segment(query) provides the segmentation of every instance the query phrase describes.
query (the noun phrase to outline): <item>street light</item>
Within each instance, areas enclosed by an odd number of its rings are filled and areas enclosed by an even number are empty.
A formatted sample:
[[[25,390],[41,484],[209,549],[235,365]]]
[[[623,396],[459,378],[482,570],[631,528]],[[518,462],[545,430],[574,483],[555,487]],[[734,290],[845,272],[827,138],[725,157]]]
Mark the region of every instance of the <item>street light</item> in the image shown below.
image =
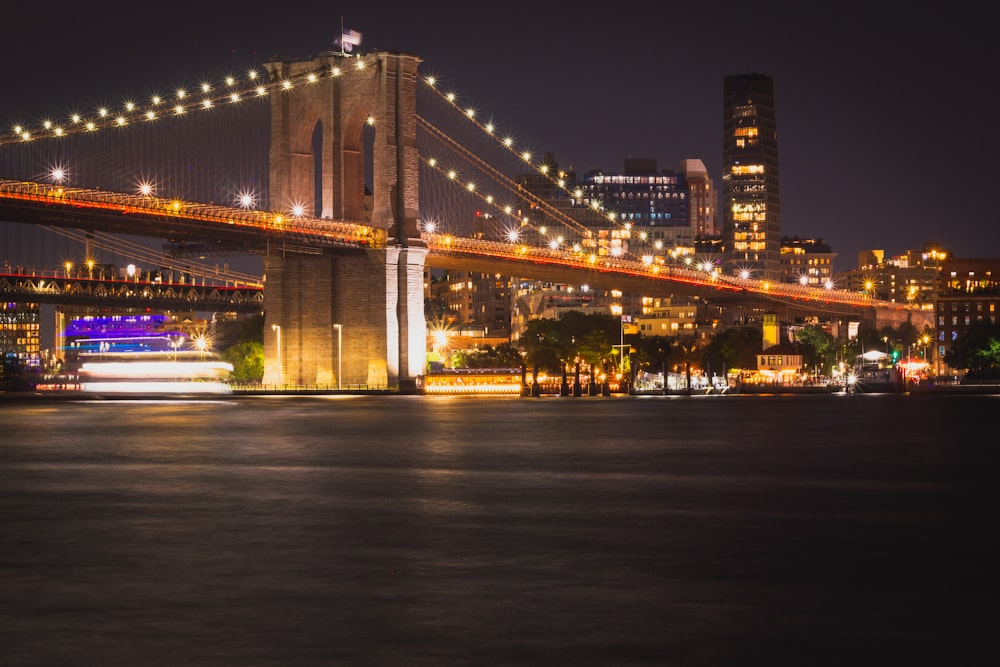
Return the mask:
[[[278,377],[279,385],[283,384],[283,373],[281,349],[281,326],[277,324],[272,324],[272,328],[277,334],[277,346],[278,368]]]
[[[174,361],[177,362],[177,353],[179,348],[184,340],[183,336],[178,336],[176,337],[168,337],[169,343],[173,350],[174,356]]]
[[[337,373],[336,382],[337,380],[337,391],[341,390],[342,364],[342,333],[343,325],[336,323],[332,325],[337,331],[337,352],[338,356]]]
[[[201,354],[203,359],[209,347],[209,342],[207,337],[203,334],[199,334],[194,337],[192,342],[194,346]]]

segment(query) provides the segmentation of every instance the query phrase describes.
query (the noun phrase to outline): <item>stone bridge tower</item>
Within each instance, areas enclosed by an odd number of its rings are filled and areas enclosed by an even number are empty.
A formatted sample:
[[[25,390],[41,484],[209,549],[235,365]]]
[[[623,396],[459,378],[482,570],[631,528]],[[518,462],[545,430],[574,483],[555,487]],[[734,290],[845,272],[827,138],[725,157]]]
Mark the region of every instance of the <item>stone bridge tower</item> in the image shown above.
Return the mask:
[[[266,66],[272,82],[294,81],[293,90],[274,89],[271,100],[270,193],[272,210],[288,210],[295,204],[303,205],[308,215],[370,224],[386,239],[385,248],[336,250],[313,255],[290,247],[270,247],[265,262],[265,383],[283,385],[358,386],[414,391],[424,370],[426,349],[423,286],[424,261],[427,251],[418,231],[419,158],[416,140],[416,89],[419,58],[407,54],[380,52],[355,57],[332,54],[308,61],[270,62]],[[371,193],[366,192],[366,168],[371,176]],[[315,84],[305,79],[311,72],[317,75]]]

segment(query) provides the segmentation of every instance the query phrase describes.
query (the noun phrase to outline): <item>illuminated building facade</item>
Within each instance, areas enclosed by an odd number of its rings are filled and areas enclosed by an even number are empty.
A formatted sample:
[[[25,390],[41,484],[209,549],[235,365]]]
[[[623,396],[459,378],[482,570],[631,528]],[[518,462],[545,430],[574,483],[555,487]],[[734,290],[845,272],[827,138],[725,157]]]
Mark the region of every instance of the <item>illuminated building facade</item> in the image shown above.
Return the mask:
[[[476,324],[482,325],[484,334],[492,338],[509,338],[511,331],[511,321],[514,285],[511,277],[480,272],[448,271],[429,282],[429,295],[434,302],[442,304],[439,318],[457,325]]]
[[[644,305],[643,314],[634,318],[641,337],[649,337],[653,336],[668,337],[693,336],[698,326],[698,305],[693,303],[685,303],[675,304],[668,298],[661,299],[650,299],[648,307]]]
[[[936,317],[937,359],[941,362],[956,340],[964,334],[972,324],[981,321],[997,324],[1000,307],[1000,259],[949,259],[943,263],[940,276],[940,284],[936,302]]]
[[[781,282],[800,284],[816,288],[826,287],[828,283],[833,284],[833,261],[837,254],[832,252],[830,246],[821,239],[804,239],[796,237],[782,237],[780,250],[781,264]]]
[[[23,303],[1,302],[0,307],[0,355],[21,367],[39,369],[41,364],[40,337],[40,309],[37,303]]]
[[[657,171],[656,159],[644,158],[626,158],[623,174],[607,174],[598,170],[585,174],[580,185],[586,205],[596,202],[606,211],[617,213],[619,224],[628,223],[632,228],[661,227],[690,227],[690,219],[687,186],[684,175],[671,170]]]
[[[623,173],[609,173],[599,169],[590,170],[579,179],[573,170],[560,170],[552,154],[546,154],[543,162],[564,184],[564,188],[556,188],[548,176],[533,173],[519,176],[518,185],[592,231],[592,236],[580,240],[585,249],[600,256],[614,256],[627,252],[665,254],[678,248],[691,249],[697,236],[709,236],[718,233],[716,188],[701,159],[684,159],[677,169],[659,169],[654,158],[625,158]],[[542,212],[533,208],[527,213],[537,227],[546,224]],[[609,221],[608,214],[614,212],[615,220]]]
[[[686,159],[681,161],[679,172],[684,176],[688,191],[689,213],[689,224],[696,237],[712,237],[719,233],[717,218],[717,195],[714,184],[708,173],[703,161],[699,159]]]
[[[886,258],[884,250],[876,249],[858,252],[858,268],[834,275],[835,286],[839,289],[865,293],[877,299],[901,303],[919,303],[922,309],[930,309],[938,292],[943,263],[951,255],[935,243],[928,242],[920,250],[910,250],[901,255]]]
[[[780,251],[781,235],[780,188],[773,78],[762,74],[751,74],[724,76],[722,182],[722,230],[725,246],[724,272],[729,275],[739,275],[749,269],[753,278],[780,281],[781,271]]]

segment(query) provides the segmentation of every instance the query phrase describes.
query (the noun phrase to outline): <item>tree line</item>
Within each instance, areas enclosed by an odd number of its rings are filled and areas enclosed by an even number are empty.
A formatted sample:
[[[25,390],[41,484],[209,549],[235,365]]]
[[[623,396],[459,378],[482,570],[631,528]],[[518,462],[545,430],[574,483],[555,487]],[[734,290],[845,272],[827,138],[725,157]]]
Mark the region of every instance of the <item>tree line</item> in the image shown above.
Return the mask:
[[[589,373],[592,377],[622,373],[624,382],[640,371],[654,373],[683,372],[692,367],[701,368],[707,375],[723,375],[734,369],[756,369],[756,356],[762,351],[763,337],[760,324],[721,328],[702,346],[695,336],[662,337],[623,333],[621,318],[610,314],[570,311],[557,318],[531,319],[517,342],[453,352],[449,360],[453,368],[523,368],[539,373],[567,374],[567,369]],[[886,350],[896,361],[905,354],[929,357],[937,343],[933,329],[919,330],[908,321],[896,327],[862,327],[856,337],[846,341],[834,337],[819,324],[809,324],[797,329],[793,337],[805,367],[829,376],[841,361],[849,366],[865,350]],[[943,361],[952,368],[965,370],[968,379],[1000,379],[1000,325],[984,321],[974,322],[951,346]],[[222,357],[233,365],[232,381],[238,383],[260,383],[264,373],[263,314],[246,319],[236,343],[221,351]],[[36,373],[26,367],[12,354],[4,354],[0,366],[0,391],[31,390]]]

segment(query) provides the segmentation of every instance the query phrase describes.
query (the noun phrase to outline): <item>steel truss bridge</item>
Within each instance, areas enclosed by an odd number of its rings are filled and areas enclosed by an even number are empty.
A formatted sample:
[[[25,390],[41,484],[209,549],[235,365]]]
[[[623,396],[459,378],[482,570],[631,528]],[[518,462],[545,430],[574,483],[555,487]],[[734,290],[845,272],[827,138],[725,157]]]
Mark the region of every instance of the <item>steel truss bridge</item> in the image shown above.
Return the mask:
[[[73,277],[56,275],[28,275],[0,273],[0,299],[9,302],[23,302],[115,309],[123,308],[161,310],[176,312],[190,311],[256,313],[263,309],[263,287],[250,285],[237,286],[172,283],[164,283],[159,281]]]

